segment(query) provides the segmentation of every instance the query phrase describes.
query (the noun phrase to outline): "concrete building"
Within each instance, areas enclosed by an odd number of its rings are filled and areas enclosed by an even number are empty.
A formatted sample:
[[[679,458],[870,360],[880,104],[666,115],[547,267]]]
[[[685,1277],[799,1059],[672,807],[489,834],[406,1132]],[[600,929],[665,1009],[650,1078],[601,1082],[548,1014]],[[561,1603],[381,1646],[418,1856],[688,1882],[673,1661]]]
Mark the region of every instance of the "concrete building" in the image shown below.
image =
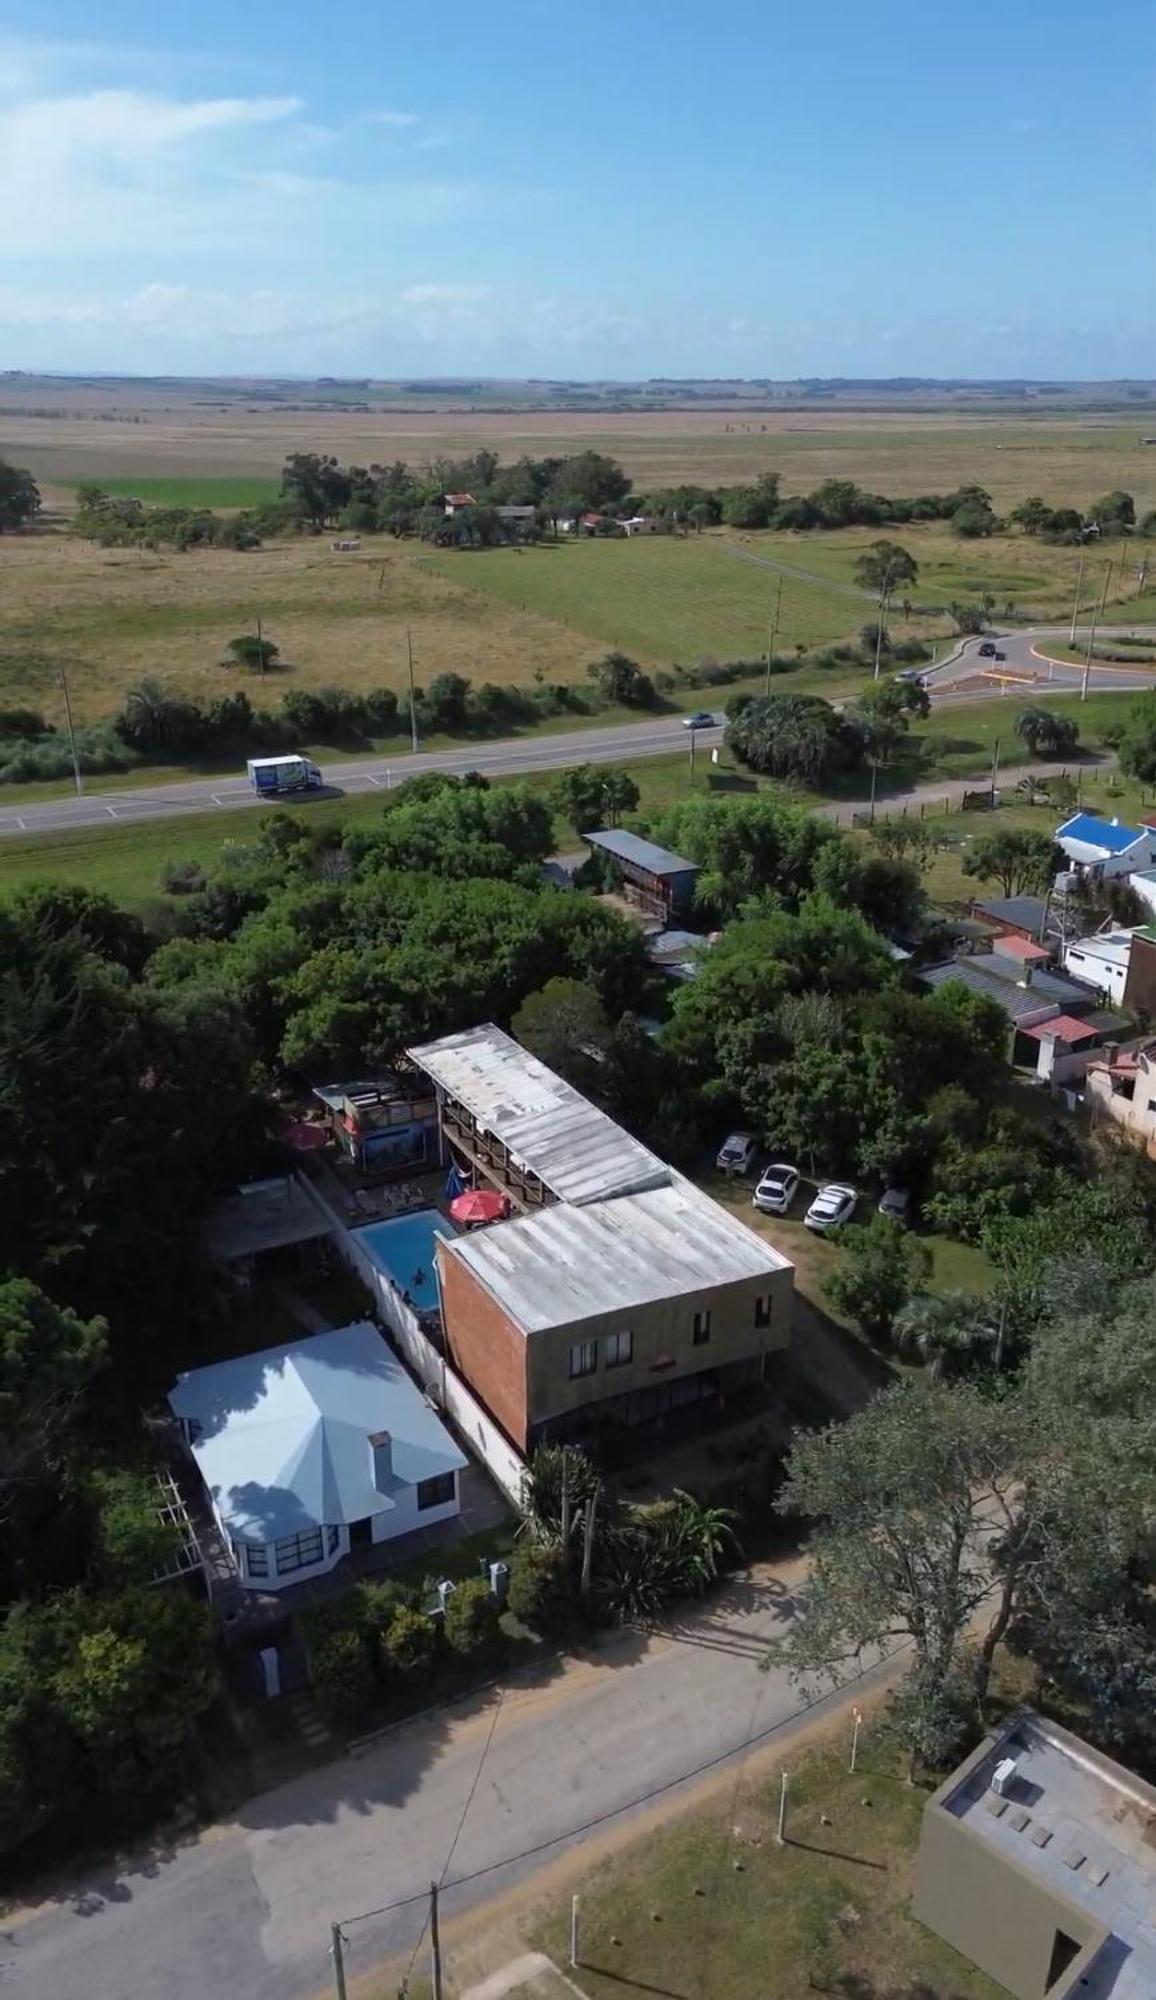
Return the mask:
[[[272,1592],[333,1570],[352,1549],[383,1543],[458,1515],[458,1474],[468,1461],[374,1325],[364,1321],[181,1375],[169,1398],[241,1584],[252,1590]]]
[[[1133,930],[1110,926],[1095,934],[1075,939],[1065,946],[1063,961],[1065,970],[1075,978],[1094,988],[1115,1006],[1124,1001],[1128,977],[1133,935]]]
[[[1092,813],[1080,812],[1057,828],[1055,839],[1072,866],[1092,884],[1146,870],[1156,862],[1156,829],[1126,825],[1115,818],[1103,819]]]
[[[1085,1080],[1086,1100],[1094,1123],[1107,1118],[1117,1124],[1131,1141],[1156,1158],[1156,1040],[1146,1038],[1127,1045],[1107,1043],[1088,1059]]]
[[[526,1452],[542,1441],[596,1436],[653,1422],[691,1403],[722,1403],[730,1392],[764,1380],[769,1355],[789,1344],[794,1268],[769,1242],[693,1186],[497,1028],[486,1025],[409,1052],[436,1088],[446,1156],[508,1194],[520,1213],[516,1218],[436,1245],[446,1355],[518,1450]]]
[[[913,1909],[917,1918],[1020,2000],[1152,2000],[1156,1992],[1156,1790],[1063,1729],[1025,1710],[978,1748],[936,1791],[924,1810]]]
[[[1135,1016],[1156,1022],[1156,926],[1147,925],[1139,927],[1133,934],[1132,948],[1123,998],[1125,1007]]]
[[[648,914],[667,922],[673,912],[687,909],[693,900],[698,871],[696,864],[633,833],[618,828],[588,832],[583,837],[591,848],[611,858],[621,872],[625,897]]]

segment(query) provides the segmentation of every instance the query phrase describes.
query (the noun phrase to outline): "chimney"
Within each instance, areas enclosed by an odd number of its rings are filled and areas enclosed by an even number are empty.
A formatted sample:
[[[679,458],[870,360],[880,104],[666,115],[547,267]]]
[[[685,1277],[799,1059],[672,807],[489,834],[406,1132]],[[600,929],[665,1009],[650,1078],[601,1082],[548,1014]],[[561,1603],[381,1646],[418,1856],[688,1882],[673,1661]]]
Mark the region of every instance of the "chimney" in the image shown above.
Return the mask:
[[[1102,1043],[1101,1053],[1109,1068],[1114,1067],[1119,1053],[1120,1045],[1118,1041],[1110,1040]]]
[[[392,1436],[387,1430],[368,1435],[368,1443],[371,1455],[373,1484],[380,1493],[387,1493],[393,1485],[392,1452]]]
[[[1033,981],[1034,969],[1031,964],[1025,962],[1022,969],[1022,976],[1019,984],[1024,988],[1031,988]]]

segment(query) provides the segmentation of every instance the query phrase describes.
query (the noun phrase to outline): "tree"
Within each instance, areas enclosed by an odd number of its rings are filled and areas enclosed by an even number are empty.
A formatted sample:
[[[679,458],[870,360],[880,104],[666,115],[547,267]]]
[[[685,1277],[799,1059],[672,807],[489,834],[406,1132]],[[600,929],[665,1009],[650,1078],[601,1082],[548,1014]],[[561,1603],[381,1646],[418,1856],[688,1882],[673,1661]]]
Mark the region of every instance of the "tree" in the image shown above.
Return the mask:
[[[1076,719],[1058,713],[1041,705],[1032,705],[1020,711],[1015,718],[1014,729],[1034,757],[1064,757],[1074,755],[1079,745],[1079,729]]]
[[[1011,523],[1019,526],[1025,535],[1032,536],[1038,535],[1047,523],[1051,512],[1046,502],[1038,496],[1030,496],[1010,511],[1008,518]]]
[[[1119,763],[1122,771],[1146,784],[1156,782],[1156,692],[1148,691],[1141,694],[1130,704],[1125,728],[1119,744]]]
[[[1132,494],[1116,489],[1092,503],[1088,510],[1088,520],[1099,528],[1101,535],[1112,536],[1126,534],[1134,527],[1136,519],[1135,506]]]
[[[73,1311],[58,1306],[31,1281],[13,1277],[0,1284],[0,1519],[6,1511],[14,1488],[33,1475],[53,1472],[85,1391],[106,1356],[107,1324],[99,1317],[85,1321]]]
[[[909,1299],[895,1315],[891,1334],[899,1350],[915,1353],[935,1378],[969,1373],[978,1359],[990,1359],[998,1337],[998,1313],[991,1300],[957,1290],[941,1294],[923,1293]]]
[[[10,465],[7,461],[0,459],[0,533],[17,530],[26,525],[39,511],[41,503],[40,493],[30,472]]]
[[[417,1608],[402,1604],[394,1609],[381,1635],[380,1647],[386,1665],[404,1676],[415,1678],[432,1667],[437,1647],[437,1632],[433,1620]]]
[[[283,469],[281,487],[282,493],[295,504],[304,518],[318,531],[337,518],[350,501],[352,493],[352,480],[332,455],[298,452],[290,455]]]
[[[855,767],[863,758],[863,742],[859,732],[820,697],[805,695],[774,695],[733,699],[729,706],[730,719],[726,734],[727,746],[749,767],[770,776],[794,780],[815,790],[840,772]]]
[[[980,634],[984,631],[986,622],[985,614],[982,606],[960,601],[953,601],[949,604],[948,609],[958,635],[963,636]]]
[[[617,822],[622,813],[635,810],[639,801],[639,788],[627,772],[585,764],[560,772],[550,787],[550,803],[552,811],[566,818],[579,835]]]
[[[628,772],[611,767],[603,773],[603,809],[610,826],[617,827],[623,813],[633,812],[637,809],[640,797],[639,788]]]
[[[617,705],[648,708],[656,705],[656,696],[653,683],[634,661],[619,651],[612,651],[587,668],[588,677],[595,683],[607,701]]]
[[[607,1057],[611,1036],[610,1022],[596,993],[587,985],[570,978],[554,978],[539,992],[530,994],[510,1022],[512,1033],[532,1054],[580,1088],[596,1088],[599,1071]]]
[[[931,1272],[931,1258],[926,1246],[884,1215],[875,1214],[868,1223],[847,1225],[839,1238],[841,1253],[840,1262],[824,1286],[835,1308],[856,1319],[865,1333],[877,1340],[889,1334],[896,1316]]]
[[[560,1548],[520,1542],[510,1561],[508,1609],[515,1618],[542,1633],[553,1633],[564,1629],[571,1615],[573,1596],[568,1558]]]
[[[263,675],[275,666],[280,656],[280,646],[271,640],[259,638],[254,634],[242,634],[228,642],[225,651],[237,662],[248,669]]]
[[[1010,828],[976,836],[964,857],[962,865],[964,875],[984,881],[997,879],[1004,897],[1033,892],[1041,892],[1047,887],[1059,861],[1058,851],[1050,835],[1029,829]]]
[[[854,569],[854,578],[859,587],[875,594],[882,608],[896,591],[916,585],[919,572],[918,563],[910,553],[900,545],[887,540],[878,540],[870,545],[857,560]]]

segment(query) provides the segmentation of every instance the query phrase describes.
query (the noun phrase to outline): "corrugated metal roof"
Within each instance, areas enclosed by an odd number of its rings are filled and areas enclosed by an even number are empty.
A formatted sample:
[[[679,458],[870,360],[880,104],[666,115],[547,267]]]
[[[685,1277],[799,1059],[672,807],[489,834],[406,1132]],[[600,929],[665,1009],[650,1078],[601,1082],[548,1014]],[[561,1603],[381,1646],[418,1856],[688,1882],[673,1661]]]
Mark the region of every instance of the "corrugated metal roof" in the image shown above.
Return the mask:
[[[395,1508],[396,1502],[374,1484],[370,1434],[389,1432],[394,1486],[408,1486],[466,1465],[467,1460],[374,1326],[363,1322],[183,1374],[167,1399],[175,1414],[200,1428],[192,1446],[193,1456],[227,1530],[243,1539],[267,1543],[317,1525],[343,1526]]]
[[[1056,837],[1061,843],[1066,840],[1079,844],[1095,847],[1112,854],[1122,853],[1145,837],[1147,830],[1104,819],[1090,813],[1079,813],[1059,827]]]
[[[697,864],[626,830],[613,829],[590,832],[584,836],[589,844],[619,860],[640,867],[656,877],[672,877],[697,873]]]
[[[526,1334],[685,1294],[698,1294],[729,1283],[789,1268],[789,1260],[725,1209],[672,1172],[666,1186],[580,1208],[557,1206],[452,1240],[436,1254],[459,1259],[491,1293]]]
[[[487,1024],[408,1050],[411,1060],[472,1115],[481,1129],[499,1139],[522,1167],[534,1173],[560,1201],[579,1206],[661,1185],[670,1180],[670,1168],[493,1023]]]
[[[961,958],[925,968],[918,975],[921,982],[935,990],[955,980],[996,1001],[1013,1022],[1027,1015],[1045,1012],[1051,1006],[1058,1006],[1056,997],[1044,990],[1041,979],[1036,978],[1028,988],[1013,980],[987,970],[973,958]],[[1064,982],[1065,987],[1072,988],[1074,983]]]
[[[1089,1022],[1077,1020],[1071,1016],[1060,1014],[1043,1023],[1028,1028],[1022,1031],[1033,1039],[1041,1040],[1054,1038],[1069,1044],[1095,1039],[1099,1030]]]

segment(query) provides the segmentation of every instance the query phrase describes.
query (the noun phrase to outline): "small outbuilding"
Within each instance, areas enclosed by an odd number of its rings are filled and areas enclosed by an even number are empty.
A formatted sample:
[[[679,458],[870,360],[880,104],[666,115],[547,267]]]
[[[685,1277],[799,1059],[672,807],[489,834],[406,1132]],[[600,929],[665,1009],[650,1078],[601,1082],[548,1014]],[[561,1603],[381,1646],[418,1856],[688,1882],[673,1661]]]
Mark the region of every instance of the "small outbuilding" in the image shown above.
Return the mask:
[[[697,864],[634,833],[623,829],[603,829],[585,834],[586,843],[596,852],[606,855],[618,866],[626,898],[649,915],[666,920],[672,912],[685,910],[692,904],[698,873]]]

